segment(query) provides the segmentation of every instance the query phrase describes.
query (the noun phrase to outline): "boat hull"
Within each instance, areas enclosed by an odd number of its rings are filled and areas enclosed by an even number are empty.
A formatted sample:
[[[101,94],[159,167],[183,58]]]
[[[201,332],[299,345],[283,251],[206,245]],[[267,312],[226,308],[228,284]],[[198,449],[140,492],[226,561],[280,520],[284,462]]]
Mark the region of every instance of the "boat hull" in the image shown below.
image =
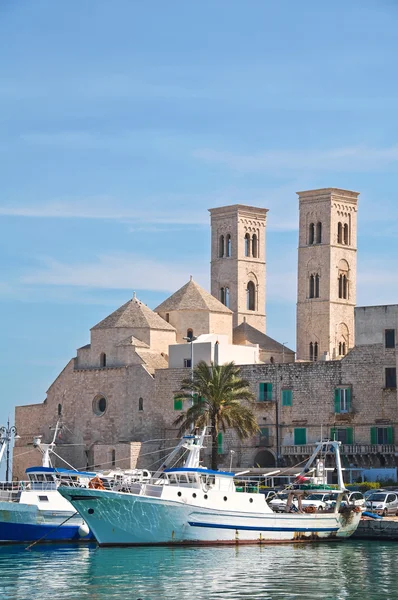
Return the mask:
[[[347,515],[337,513],[289,514],[237,512],[190,504],[179,501],[113,492],[99,492],[95,490],[70,490],[60,488],[59,492],[68,499],[86,521],[100,546],[119,545],[227,544],[271,543],[332,540],[347,538],[356,530],[361,515],[352,512]]]
[[[73,512],[67,513],[63,512],[43,511],[39,510],[36,506],[16,503],[4,502],[0,502],[0,544],[13,543],[28,543],[40,540],[44,542],[69,542],[88,541],[94,539],[92,533],[88,531],[82,519],[79,515],[75,515],[64,524],[61,524],[74,514]]]

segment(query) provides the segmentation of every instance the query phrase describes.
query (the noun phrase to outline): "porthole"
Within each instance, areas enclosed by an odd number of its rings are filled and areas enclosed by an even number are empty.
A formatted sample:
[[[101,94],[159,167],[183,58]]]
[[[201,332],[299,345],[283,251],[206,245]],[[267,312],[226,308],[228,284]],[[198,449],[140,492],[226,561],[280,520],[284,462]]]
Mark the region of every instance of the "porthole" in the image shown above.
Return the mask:
[[[249,501],[251,504],[253,502],[253,498],[250,498]]]
[[[182,494],[183,493],[179,492],[177,494],[180,498]]]
[[[225,495],[223,499],[225,500],[223,501],[227,501],[227,497]]]
[[[207,499],[208,497],[206,493],[204,496],[204,499]]]
[[[97,416],[101,416],[106,412],[107,406],[107,401],[105,397],[101,395],[99,395],[94,399],[93,404],[93,411]]]
[[[88,514],[94,514],[94,509],[90,508],[88,510]]]
[[[193,493],[192,496],[194,498],[196,498],[197,494],[196,496],[196,493]]]

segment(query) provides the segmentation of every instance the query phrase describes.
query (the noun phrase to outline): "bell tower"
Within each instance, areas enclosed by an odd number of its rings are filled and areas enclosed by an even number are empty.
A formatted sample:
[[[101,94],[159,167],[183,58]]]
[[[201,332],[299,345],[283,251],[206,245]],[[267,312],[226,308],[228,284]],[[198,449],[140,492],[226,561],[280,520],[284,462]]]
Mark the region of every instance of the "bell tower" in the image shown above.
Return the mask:
[[[315,361],[323,358],[332,359],[342,358],[354,344],[354,308],[356,304],[357,213],[358,197],[360,193],[334,188],[326,188],[314,190],[298,192],[300,217],[299,226],[297,323],[297,360]]]
[[[211,294],[233,311],[233,326],[236,327],[244,321],[264,333],[266,328],[265,299],[266,282],[265,259],[266,217],[268,209],[252,207],[243,205],[232,205],[209,210],[211,217]]]

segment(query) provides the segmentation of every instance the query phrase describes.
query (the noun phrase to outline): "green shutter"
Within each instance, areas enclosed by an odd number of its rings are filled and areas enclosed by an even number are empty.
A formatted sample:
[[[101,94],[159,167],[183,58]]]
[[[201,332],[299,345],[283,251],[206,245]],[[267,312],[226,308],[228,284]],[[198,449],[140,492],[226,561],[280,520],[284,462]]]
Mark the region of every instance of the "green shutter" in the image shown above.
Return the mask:
[[[391,426],[387,428],[387,443],[389,444],[393,444],[394,433],[393,428]]]
[[[340,398],[340,389],[338,388],[336,388],[334,394],[334,409],[335,413],[340,413],[341,409]]]
[[[272,383],[267,383],[266,386],[266,398],[264,399],[271,401],[272,399]]]
[[[282,406],[292,406],[292,390],[282,390]]]
[[[346,429],[346,443],[350,445],[354,444],[353,443],[353,428],[351,427]]]
[[[349,412],[351,412],[351,388],[346,388],[346,392],[347,410]]]
[[[266,384],[264,383],[260,383],[259,386],[259,396],[258,400],[260,401],[264,401],[265,400],[266,388]]]
[[[183,400],[178,398],[174,398],[174,410],[179,411],[183,410]]]
[[[337,429],[334,427],[333,426],[330,430],[330,440],[334,441],[337,437],[336,432],[337,434]]]
[[[306,428],[295,428],[294,431],[294,444],[297,445],[302,445],[306,444]]]
[[[377,428],[375,427],[371,427],[370,430],[370,443],[375,445],[376,443],[377,445]]]
[[[223,453],[223,433],[221,432],[219,432],[217,438],[217,452],[219,455]]]

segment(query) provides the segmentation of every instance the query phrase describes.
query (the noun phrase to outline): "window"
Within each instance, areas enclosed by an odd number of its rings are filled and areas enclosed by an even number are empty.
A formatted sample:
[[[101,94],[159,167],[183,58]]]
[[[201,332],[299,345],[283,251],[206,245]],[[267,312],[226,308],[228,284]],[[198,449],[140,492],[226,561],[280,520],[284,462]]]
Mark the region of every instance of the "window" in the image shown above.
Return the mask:
[[[292,406],[293,391],[291,390],[282,390],[282,406]]]
[[[313,360],[315,363],[318,359],[318,342],[315,342],[314,345]]]
[[[261,402],[268,401],[272,401],[272,383],[266,382],[262,382],[260,383],[259,384],[259,392],[258,401]]]
[[[49,501],[48,496],[42,495],[40,495],[38,496],[39,502],[47,502]]]
[[[231,257],[231,236],[229,233],[226,237],[226,255],[227,257]]]
[[[100,367],[102,368],[106,367],[106,355],[105,353],[101,353],[100,356]]]
[[[318,244],[322,243],[322,223],[320,222],[318,222],[316,228],[316,243]]]
[[[139,411],[143,411],[144,409],[144,402],[142,397],[140,397],[138,401],[138,409]]]
[[[225,289],[226,288],[222,287],[220,289],[220,302],[223,304],[225,304]]]
[[[315,298],[319,298],[320,296],[320,278],[319,274],[316,274],[315,277]]]
[[[397,385],[396,373],[396,369],[395,367],[391,367],[389,368],[385,368],[385,388],[396,389]]]
[[[334,409],[336,414],[347,413],[351,411],[351,388],[335,388],[334,405]]]
[[[315,282],[314,275],[312,275],[310,276],[309,287],[309,297],[310,299],[314,298],[315,292]]]
[[[177,411],[182,411],[183,409],[183,399],[177,398],[175,396],[174,401],[174,410]]]
[[[192,363],[190,358],[188,359],[184,359],[184,368],[190,368],[192,367]]]
[[[230,299],[230,295],[229,288],[227,287],[222,287],[220,290],[220,300],[225,306],[229,307]]]
[[[306,440],[306,428],[295,428],[294,431],[294,445],[303,445],[307,443]]]
[[[252,256],[255,258],[259,257],[258,256],[258,244],[257,235],[255,234],[253,234],[252,239]]]
[[[186,337],[190,339],[188,340],[192,340],[193,336],[193,331],[192,329],[188,329],[187,332],[187,333]]]
[[[269,432],[269,428],[267,427],[262,427],[264,428],[260,428],[259,437],[259,446],[268,446],[269,444],[270,439]]]
[[[249,257],[250,255],[250,236],[248,233],[245,235],[244,242],[244,252],[246,257]]]
[[[225,306],[229,308],[230,306],[230,294],[229,287],[226,287],[225,290]]]
[[[337,242],[338,244],[342,244],[343,236],[343,231],[342,224],[340,221],[338,224]]]
[[[247,287],[246,293],[247,301],[247,310],[252,310],[252,311],[256,310],[255,293],[255,284],[251,281],[249,281]]]
[[[166,322],[169,322],[169,313],[166,313],[165,318]]]
[[[343,240],[345,245],[348,245],[349,243],[349,231],[348,224],[346,224],[344,225],[343,236]]]
[[[346,343],[344,342],[340,342],[339,345],[339,355],[341,356],[345,356],[346,354]]]
[[[346,274],[340,274],[339,277],[339,298],[342,299],[348,299],[348,279]]]
[[[224,235],[221,235],[219,239],[219,256],[220,258],[224,257]]]
[[[98,396],[94,399],[93,404],[93,411],[97,416],[101,416],[105,413],[107,406],[107,402],[104,396]]]
[[[58,416],[61,416],[62,414],[62,405],[60,404],[58,404]]]
[[[370,432],[371,444],[381,444],[379,445],[386,444],[394,444],[394,432],[393,427],[389,426],[390,427],[371,427]]]
[[[223,433],[221,432],[219,432],[217,436],[217,452],[219,455],[223,454]]]
[[[339,441],[343,444],[347,444],[349,445],[353,444],[353,428],[337,428],[335,427],[330,429],[330,439],[332,440]]]
[[[111,466],[114,467],[116,466],[116,451],[117,450],[113,449],[111,451]]]
[[[386,329],[385,332],[385,348],[388,349],[394,349],[395,347],[395,329]]]
[[[311,223],[309,226],[309,245],[310,245],[314,244],[315,240],[315,227],[314,223]]]
[[[310,342],[309,347],[309,357],[310,361],[313,361],[314,359],[314,351],[313,344],[314,343]]]

